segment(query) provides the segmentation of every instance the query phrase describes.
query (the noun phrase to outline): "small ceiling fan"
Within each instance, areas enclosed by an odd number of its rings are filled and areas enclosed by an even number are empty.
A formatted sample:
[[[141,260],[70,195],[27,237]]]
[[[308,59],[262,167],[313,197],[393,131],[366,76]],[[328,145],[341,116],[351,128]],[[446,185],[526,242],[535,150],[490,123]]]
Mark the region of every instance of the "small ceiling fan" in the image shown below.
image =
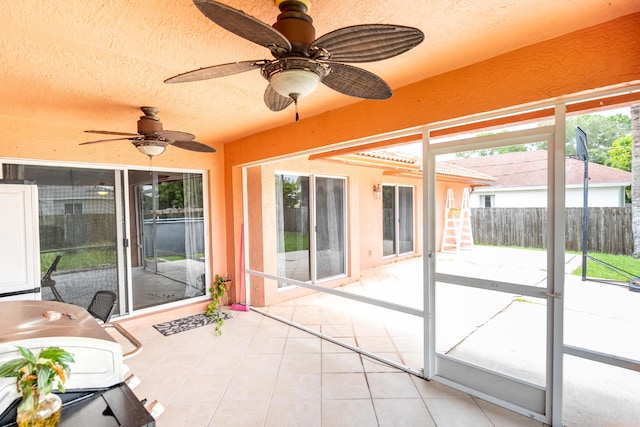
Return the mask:
[[[281,111],[293,103],[297,104],[298,99],[313,92],[321,82],[330,88],[346,95],[367,99],[383,100],[391,97],[392,92],[387,83],[376,75],[363,69],[344,64],[372,62],[387,59],[408,51],[422,42],[425,36],[419,29],[398,25],[376,24],[355,25],[335,30],[316,39],[312,19],[307,13],[311,5],[311,0],[274,0],[281,12],[277,18],[277,22],[270,26],[243,12],[212,0],[193,0],[197,8],[210,20],[229,31],[252,42],[268,48],[275,59],[250,60],[207,67],[183,73],[167,79],[164,83],[175,83],[197,81],[221,77],[260,68],[262,76],[269,81],[264,97],[265,104],[273,111]],[[296,111],[296,120],[300,119]]]
[[[143,114],[137,122],[138,134],[108,131],[92,130],[84,131],[90,133],[112,135],[120,135],[120,138],[107,139],[85,142],[78,145],[83,145],[123,140],[130,140],[137,149],[142,153],[150,157],[156,156],[162,154],[165,150],[168,144],[186,150],[199,152],[216,153],[215,149],[204,144],[194,140],[195,136],[189,133],[167,130],[163,130],[162,124],[156,116],[159,110],[153,107],[141,107]]]

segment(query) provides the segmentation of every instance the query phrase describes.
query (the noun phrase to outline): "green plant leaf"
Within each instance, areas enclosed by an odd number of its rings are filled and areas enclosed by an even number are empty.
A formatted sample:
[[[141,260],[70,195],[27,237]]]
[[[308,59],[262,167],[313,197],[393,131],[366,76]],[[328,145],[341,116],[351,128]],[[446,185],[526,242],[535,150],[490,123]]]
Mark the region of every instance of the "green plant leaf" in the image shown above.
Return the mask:
[[[32,353],[30,349],[24,347],[18,346],[17,346],[23,358],[25,359],[29,362],[33,364],[36,364],[36,358],[34,354]]]
[[[28,363],[23,359],[14,359],[4,363],[0,368],[0,377],[15,377],[19,375],[18,371],[24,366]]]

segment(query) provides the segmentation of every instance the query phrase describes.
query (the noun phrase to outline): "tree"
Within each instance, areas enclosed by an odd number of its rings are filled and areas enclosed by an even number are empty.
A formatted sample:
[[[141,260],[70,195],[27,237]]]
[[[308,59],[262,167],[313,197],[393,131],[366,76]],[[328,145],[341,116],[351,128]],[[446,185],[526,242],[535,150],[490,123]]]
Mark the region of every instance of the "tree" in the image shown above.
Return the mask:
[[[534,144],[527,144],[523,145],[518,145],[501,147],[489,149],[476,150],[465,152],[460,152],[456,153],[456,157],[463,158],[477,157],[486,156],[516,152],[532,151],[536,149]]]
[[[631,107],[632,135],[632,164],[631,168],[632,176],[632,231],[634,239],[634,245],[633,258],[640,258],[640,104],[636,104]]]
[[[575,130],[577,125],[587,133],[589,145],[589,162],[606,165],[609,158],[609,151],[615,141],[631,134],[631,118],[624,114],[616,114],[608,116],[597,114],[588,114],[566,118],[566,156],[576,156]],[[547,142],[510,146],[456,153],[456,157],[465,158],[534,150],[548,150]],[[492,133],[481,133],[477,136],[488,135]],[[547,125],[552,123],[544,123]]]
[[[611,147],[608,151],[609,158],[605,161],[605,165],[618,169],[627,171],[631,171],[631,165],[632,135],[619,138],[614,141]]]
[[[576,155],[575,136],[575,130],[577,125],[587,133],[589,146],[589,161],[593,163],[604,164],[608,158],[608,150],[616,139],[629,135],[631,131],[631,118],[623,114],[618,114],[607,116],[596,114],[589,114],[566,118],[566,142],[567,140],[566,152],[568,156]]]

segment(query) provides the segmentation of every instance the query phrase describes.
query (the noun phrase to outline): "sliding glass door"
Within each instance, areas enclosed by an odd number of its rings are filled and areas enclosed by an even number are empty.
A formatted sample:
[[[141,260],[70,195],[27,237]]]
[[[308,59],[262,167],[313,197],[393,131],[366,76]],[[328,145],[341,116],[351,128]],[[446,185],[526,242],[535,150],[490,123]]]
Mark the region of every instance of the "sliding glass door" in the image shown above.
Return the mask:
[[[202,175],[197,174],[170,172],[150,172],[131,171],[129,175],[129,182],[135,196],[135,226],[131,233],[136,235],[136,245],[132,261],[134,279],[133,284],[133,309],[139,309],[193,297],[206,295],[204,232],[204,220]]]
[[[345,236],[346,182],[344,178],[306,176],[291,174],[276,174],[276,204],[278,276],[301,281],[321,280],[345,274],[346,270]],[[279,287],[287,286],[286,282],[280,282]]]
[[[120,172],[112,170],[15,164],[4,164],[2,176],[6,179],[27,180],[35,182],[38,188],[42,299],[70,303],[87,308],[96,291],[107,290],[119,293],[119,276],[124,277],[123,264],[118,261],[125,255],[118,245],[118,213],[122,208],[119,202],[119,192],[116,182],[120,182]],[[120,303],[114,312],[118,313],[125,304]]]
[[[345,243],[345,201],[346,195],[345,180],[340,178],[316,177],[315,182],[315,214],[316,236],[315,244],[316,250],[316,279],[320,280],[345,274],[346,270]]]
[[[413,187],[394,185],[383,185],[383,256],[396,256],[414,251],[414,206]]]

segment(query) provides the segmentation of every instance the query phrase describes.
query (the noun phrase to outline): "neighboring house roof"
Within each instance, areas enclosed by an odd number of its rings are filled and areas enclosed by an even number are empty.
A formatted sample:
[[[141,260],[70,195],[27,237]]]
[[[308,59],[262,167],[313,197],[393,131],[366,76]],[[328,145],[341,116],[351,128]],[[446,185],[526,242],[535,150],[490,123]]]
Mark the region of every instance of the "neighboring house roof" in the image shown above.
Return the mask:
[[[322,160],[334,161],[362,166],[374,167],[382,169],[385,169],[384,175],[399,175],[411,177],[421,178],[423,170],[422,159],[419,157],[390,150],[379,149],[381,150],[372,150],[362,151],[345,154],[324,156]],[[467,181],[474,185],[485,185],[497,181],[494,177],[472,170],[459,166],[440,162],[436,162],[436,176],[442,179],[446,179],[460,181],[462,180]]]
[[[547,185],[547,150],[542,150],[510,153],[451,160],[445,163],[466,168],[495,177],[497,181],[491,186],[496,187],[522,187],[543,186]],[[631,173],[599,164],[589,162],[588,168],[590,185],[601,185],[605,184],[626,185],[631,185]],[[566,158],[566,186],[582,185],[584,181],[584,162],[575,158]]]

